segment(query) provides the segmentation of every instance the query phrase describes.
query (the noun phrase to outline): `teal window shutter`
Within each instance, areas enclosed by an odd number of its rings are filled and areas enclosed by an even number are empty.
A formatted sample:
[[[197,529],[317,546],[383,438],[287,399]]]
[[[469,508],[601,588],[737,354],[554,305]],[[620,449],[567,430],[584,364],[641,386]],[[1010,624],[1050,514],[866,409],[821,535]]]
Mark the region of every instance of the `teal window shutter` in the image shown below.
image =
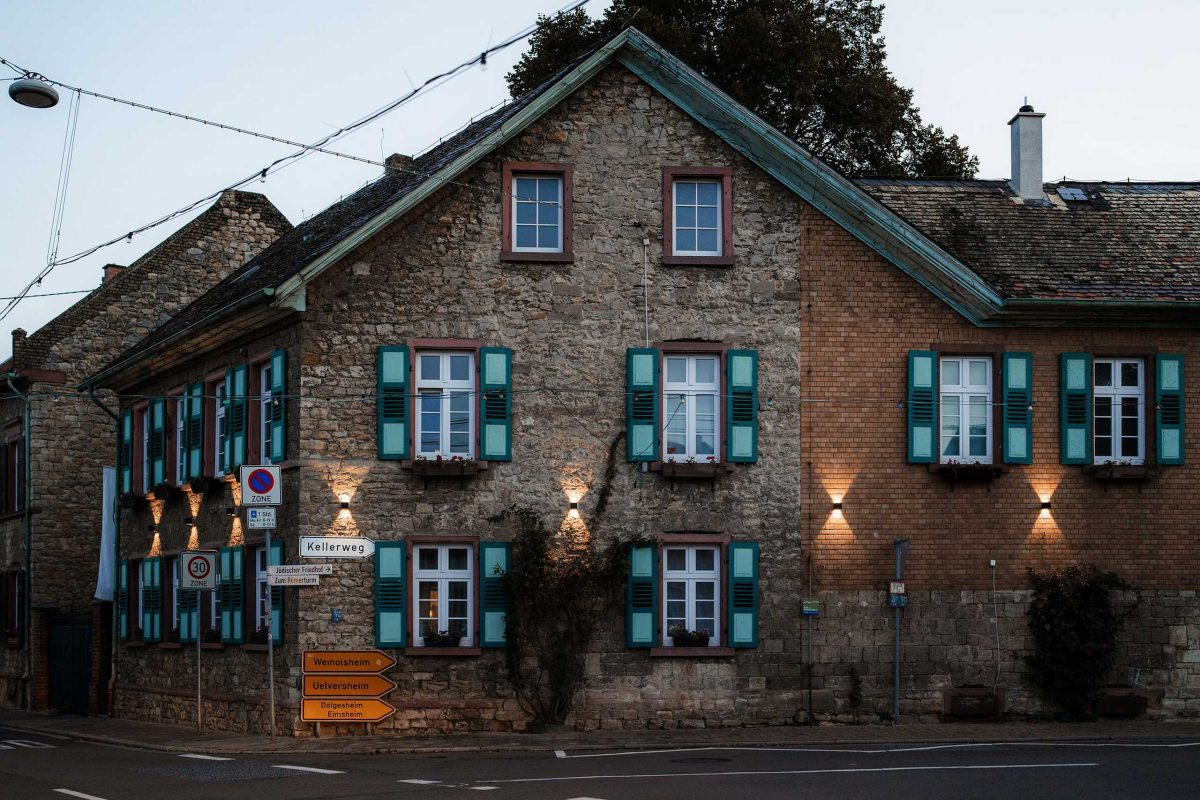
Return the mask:
[[[481,399],[482,419],[480,426],[480,456],[482,460],[512,461],[512,352],[509,348],[483,347],[479,352],[482,393]]]
[[[653,462],[659,460],[660,428],[659,424],[661,396],[660,386],[661,358],[657,348],[629,348],[627,352],[626,411],[626,432],[627,460],[633,462]]]
[[[726,383],[727,391],[726,414],[726,439],[725,444],[726,460],[732,462],[756,462],[758,458],[757,444],[758,410],[758,352],[751,350],[730,350],[726,355]]]
[[[402,648],[406,646],[405,593],[405,571],[406,547],[403,541],[380,541],[376,543],[375,568],[375,643],[377,647]]]
[[[271,453],[261,455],[263,459],[275,464],[279,464],[286,460],[286,423],[287,391],[286,352],[283,348],[273,351],[270,358],[271,386],[271,417],[270,421],[271,431]]]
[[[1003,356],[1002,368],[1003,390],[1003,463],[1032,464],[1032,354],[1027,352],[1005,352]]]
[[[480,544],[480,613],[481,617],[480,632],[480,646],[487,648],[501,648],[506,646],[506,620],[508,601],[508,595],[504,578],[508,572],[511,559],[511,544],[498,542],[485,542]]]
[[[120,446],[119,450],[120,468],[120,494],[127,494],[132,492],[133,440],[133,411],[128,409],[121,413],[120,430]]]
[[[282,640],[283,630],[282,626],[284,597],[282,585],[269,587],[271,600],[271,628],[272,644],[278,646]],[[278,540],[272,540],[268,560],[269,565],[278,566],[283,564],[283,542]]]
[[[759,544],[752,542],[732,542],[728,549],[728,645],[734,648],[756,648],[759,642],[758,626],[759,612]]]
[[[626,647],[631,648],[656,648],[659,642],[657,616],[659,586],[658,569],[658,548],[653,545],[631,547],[626,601]]]
[[[1060,357],[1060,446],[1061,464],[1087,464],[1091,462],[1092,446],[1091,430],[1092,422],[1092,396],[1091,355],[1087,353],[1062,353]]]
[[[161,640],[161,613],[162,609],[161,574],[161,559],[156,557],[142,559],[141,564],[142,622],[143,640],[147,642],[157,642]]]
[[[1180,465],[1185,462],[1184,447],[1184,355],[1160,354],[1156,356],[1156,446],[1158,463],[1164,465]]]
[[[180,587],[177,596],[179,619],[179,643],[194,643],[199,632],[199,591]],[[177,578],[179,572],[182,568],[182,559],[177,557],[174,561]]]
[[[931,351],[913,351],[908,352],[907,421],[908,431],[907,457],[908,463],[937,463],[939,447],[937,434],[938,382],[938,371],[937,354]]]
[[[188,401],[187,405],[188,417],[186,429],[187,443],[187,468],[185,473],[188,480],[203,477],[204,412],[204,385],[201,381],[188,386]]]
[[[151,487],[157,486],[165,482],[166,446],[166,407],[164,398],[158,397],[150,400],[150,411],[151,417],[149,446],[151,461],[149,467],[151,471]]]
[[[402,460],[408,458],[410,441],[408,421],[410,404],[408,396],[409,362],[409,351],[406,345],[378,347],[377,354],[377,443],[378,458],[382,460]]]
[[[117,603],[119,615],[119,636],[121,640],[127,640],[129,631],[128,620],[129,616],[130,600],[128,588],[129,581],[128,576],[128,560],[122,559],[119,564],[118,577],[118,590]]]
[[[229,449],[232,457],[227,462],[232,472],[246,463],[248,438],[248,369],[245,363],[231,367],[232,383],[227,385],[227,394],[229,398],[229,406],[232,416],[226,420],[230,433]]]
[[[219,594],[219,607],[222,642],[228,644],[241,644],[243,640],[243,547],[221,547],[219,554],[220,577]]]
[[[223,454],[223,463],[224,469],[217,471],[228,474],[233,468],[232,424],[233,416],[232,390],[233,384],[233,367],[227,367],[225,373],[223,397],[221,401],[224,409],[224,422],[223,429],[219,433],[221,440],[221,446]]]

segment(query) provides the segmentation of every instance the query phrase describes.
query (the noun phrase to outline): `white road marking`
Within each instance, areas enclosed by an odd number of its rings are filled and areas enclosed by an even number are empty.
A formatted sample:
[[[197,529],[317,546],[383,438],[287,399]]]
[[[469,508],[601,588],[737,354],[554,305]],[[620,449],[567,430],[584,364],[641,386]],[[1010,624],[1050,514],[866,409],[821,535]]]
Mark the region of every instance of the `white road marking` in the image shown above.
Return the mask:
[[[567,753],[563,750],[559,749],[554,751],[556,757],[561,759],[568,758]]]
[[[52,791],[71,796],[85,800],[103,800],[105,799],[96,796],[63,788],[59,788]]]
[[[556,782],[580,780],[604,780],[642,778],[678,778],[701,777],[786,775],[895,772],[984,770],[1007,769],[1064,768],[1091,767],[1099,766],[1098,762],[1083,763],[1023,764],[931,766],[794,770],[736,771],[693,773],[650,773],[576,776],[489,780],[488,783]]]
[[[1177,748],[1200,747],[1200,742],[1168,743],[1075,742],[973,742],[935,745],[867,749],[859,748],[824,748],[817,746],[777,747],[752,747],[712,746],[596,753],[584,753],[569,755],[563,750],[553,751],[558,759],[571,759],[664,754],[722,751],[819,753],[877,754],[915,752],[948,749],[959,749],[1016,746],[1031,747],[1153,748]]]
[[[419,785],[436,785],[442,782],[434,780],[410,779],[403,779],[398,782]]]
[[[475,786],[473,787],[469,787],[473,790],[478,790],[482,791],[489,790],[495,790],[499,788],[494,786]]]
[[[344,774],[344,771],[302,766],[290,765],[271,765],[275,768],[324,774]]]
[[[21,747],[32,748],[55,748],[55,745],[47,743],[29,740],[17,739],[13,739],[11,740],[3,740],[5,744],[13,745]]]
[[[193,759],[215,761],[231,761],[235,759],[229,757],[225,757],[202,754],[180,754],[180,757]]]

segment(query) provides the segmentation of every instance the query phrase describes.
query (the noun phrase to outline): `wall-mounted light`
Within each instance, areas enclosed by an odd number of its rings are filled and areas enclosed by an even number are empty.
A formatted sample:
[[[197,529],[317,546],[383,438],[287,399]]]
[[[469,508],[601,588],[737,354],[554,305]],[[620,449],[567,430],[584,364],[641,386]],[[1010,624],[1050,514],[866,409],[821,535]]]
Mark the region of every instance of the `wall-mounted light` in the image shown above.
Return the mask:
[[[189,516],[184,518],[183,523],[187,527],[194,526],[196,523],[194,517]]]
[[[580,515],[579,509],[579,505],[578,501],[569,503],[569,510],[568,515],[573,518],[578,518]]]
[[[238,516],[238,511],[237,507],[233,506],[226,507],[226,513],[228,517],[235,518]]]
[[[150,533],[154,534],[158,533],[158,529],[157,524],[152,523],[147,527]]]
[[[1041,502],[1040,507],[1042,511],[1048,511],[1052,509],[1052,504],[1050,500],[1045,500]]]
[[[832,507],[833,511],[837,512],[841,512],[843,507],[843,502],[839,500],[832,503]]]
[[[346,511],[350,510],[350,501],[347,495],[343,495],[340,500],[339,505],[341,510]]]

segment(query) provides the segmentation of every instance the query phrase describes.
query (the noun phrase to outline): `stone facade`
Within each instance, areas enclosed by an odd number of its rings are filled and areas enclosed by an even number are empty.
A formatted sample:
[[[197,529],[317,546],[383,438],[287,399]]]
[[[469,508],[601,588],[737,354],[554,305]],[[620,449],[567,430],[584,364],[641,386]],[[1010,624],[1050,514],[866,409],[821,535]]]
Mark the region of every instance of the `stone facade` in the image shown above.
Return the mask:
[[[262,195],[229,191],[211,207],[124,270],[105,269],[109,278],[97,289],[27,338],[21,330],[14,333],[14,355],[7,365],[20,391],[30,395],[29,456],[31,482],[26,499],[27,512],[0,518],[0,565],[25,565],[25,524],[30,525],[30,604],[41,609],[41,620],[91,624],[101,528],[101,476],[103,466],[115,463],[115,424],[110,414],[117,402],[102,393],[96,404],[74,390],[76,385],[196,298],[291,227],[285,218]],[[0,701],[44,708],[48,703],[46,631],[31,630],[40,645],[27,655],[24,647],[0,648]],[[0,424],[18,430],[23,408],[20,398],[9,398],[0,403]],[[93,631],[93,650],[109,652],[107,629]],[[99,703],[96,684],[103,676],[93,669],[92,708]],[[27,698],[23,683],[31,679],[39,689]],[[111,614],[108,604],[100,616]]]

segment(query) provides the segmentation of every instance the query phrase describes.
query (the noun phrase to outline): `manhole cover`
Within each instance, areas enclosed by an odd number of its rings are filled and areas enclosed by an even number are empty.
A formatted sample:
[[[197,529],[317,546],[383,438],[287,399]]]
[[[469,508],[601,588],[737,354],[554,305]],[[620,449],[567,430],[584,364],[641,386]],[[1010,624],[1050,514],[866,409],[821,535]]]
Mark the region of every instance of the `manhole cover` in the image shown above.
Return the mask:
[[[671,759],[671,763],[688,764],[707,764],[724,763],[732,760],[728,758],[716,757],[692,757],[690,758]]]

